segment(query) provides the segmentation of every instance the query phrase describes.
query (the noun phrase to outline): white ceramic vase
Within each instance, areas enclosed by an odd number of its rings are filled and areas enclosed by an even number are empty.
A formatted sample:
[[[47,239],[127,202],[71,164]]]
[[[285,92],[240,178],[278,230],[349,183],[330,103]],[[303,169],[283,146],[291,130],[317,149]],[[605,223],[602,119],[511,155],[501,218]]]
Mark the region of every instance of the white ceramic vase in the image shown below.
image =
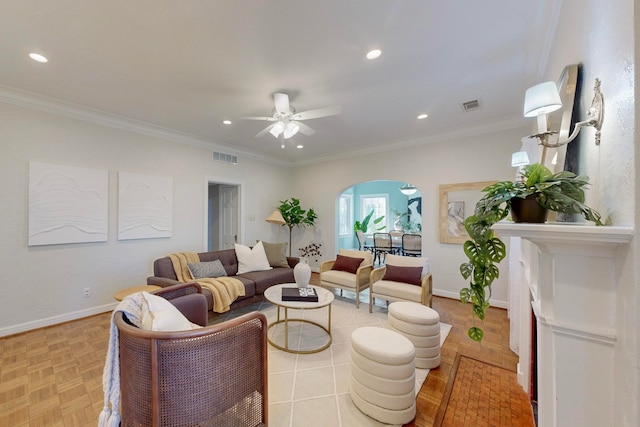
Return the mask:
[[[307,259],[305,258],[301,258],[294,268],[294,275],[295,281],[298,287],[304,288],[308,287],[311,274],[311,269]]]

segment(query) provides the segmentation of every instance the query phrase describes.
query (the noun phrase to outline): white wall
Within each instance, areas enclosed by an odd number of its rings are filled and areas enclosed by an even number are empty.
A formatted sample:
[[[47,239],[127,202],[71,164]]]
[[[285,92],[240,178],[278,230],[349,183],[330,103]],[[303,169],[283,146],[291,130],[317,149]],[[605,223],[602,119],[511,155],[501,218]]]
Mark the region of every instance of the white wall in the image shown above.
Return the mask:
[[[583,129],[580,164],[581,172],[590,176],[592,185],[587,194],[587,203],[611,219],[613,225],[632,226],[639,230],[640,218],[636,206],[639,191],[636,180],[640,164],[637,153],[639,137],[634,129],[638,113],[634,108],[638,72],[634,69],[639,52],[634,40],[634,34],[640,27],[637,9],[638,1],[620,0],[604,3],[598,0],[564,0],[557,32],[553,40],[550,58],[543,80],[556,79],[565,65],[571,63],[581,63],[583,80],[582,96],[579,102],[582,121],[591,104],[594,80],[600,78],[605,107],[601,146],[594,145],[594,129]],[[620,252],[617,261],[618,268],[616,328],[618,332],[615,362],[615,418],[610,425],[623,426],[637,426],[640,422],[640,415],[638,411],[640,374],[640,298],[638,274],[638,260],[640,252],[640,244],[635,237],[629,248]]]
[[[241,157],[238,167],[211,160],[211,151],[196,146],[167,141],[127,131],[0,103],[0,170],[2,210],[0,225],[0,269],[3,273],[0,279],[0,336],[108,310],[114,304],[113,293],[122,288],[146,283],[146,277],[152,273],[152,261],[175,251],[205,251],[206,176],[220,177],[243,183],[244,199],[242,242],[247,243],[260,239],[275,240],[277,228],[264,221],[282,199],[289,196],[291,169]],[[109,240],[102,243],[55,245],[35,247],[27,247],[28,191],[28,165],[30,161],[109,170]],[[118,171],[173,177],[173,238],[117,241],[117,175]],[[91,287],[91,296],[83,299],[82,290]],[[254,214],[255,221],[247,220]]]
[[[424,144],[410,148],[299,167],[294,170],[295,192],[302,194],[301,201],[304,205],[312,207],[318,211],[318,224],[313,232],[309,229],[303,238],[323,243],[323,260],[334,259],[336,252],[336,221],[335,206],[338,195],[347,187],[369,180],[384,179],[410,182],[419,188],[422,193],[423,250],[431,261],[435,294],[458,298],[460,289],[466,284],[459,272],[459,265],[466,260],[460,244],[440,244],[439,239],[438,210],[439,201],[438,188],[440,184],[513,179],[516,171],[510,166],[512,153],[520,148],[520,139],[529,133],[528,127],[434,143]],[[494,284],[492,302],[505,308],[508,300],[506,285],[508,262],[500,264],[501,278]]]

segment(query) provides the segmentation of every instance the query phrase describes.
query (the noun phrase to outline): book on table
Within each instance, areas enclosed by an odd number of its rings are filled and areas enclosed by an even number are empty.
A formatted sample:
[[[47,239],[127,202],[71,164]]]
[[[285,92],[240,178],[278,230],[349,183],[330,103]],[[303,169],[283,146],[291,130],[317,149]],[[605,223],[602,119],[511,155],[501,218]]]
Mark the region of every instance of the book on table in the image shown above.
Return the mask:
[[[284,287],[282,290],[282,301],[293,301],[314,302],[318,302],[318,295],[313,288]]]

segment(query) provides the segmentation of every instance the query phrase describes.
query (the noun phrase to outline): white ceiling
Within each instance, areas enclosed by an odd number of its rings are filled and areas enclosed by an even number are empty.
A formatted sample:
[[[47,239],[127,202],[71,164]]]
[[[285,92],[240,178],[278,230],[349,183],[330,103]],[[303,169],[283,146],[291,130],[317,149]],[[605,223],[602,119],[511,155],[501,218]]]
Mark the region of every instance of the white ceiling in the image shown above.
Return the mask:
[[[17,89],[183,133],[234,154],[247,152],[287,162],[300,163],[359,150],[379,150],[382,146],[407,144],[418,139],[427,141],[458,133],[472,133],[491,127],[523,125],[522,106],[525,88],[538,82],[545,61],[544,42],[555,26],[548,12],[550,0],[433,1],[429,0],[187,0],[55,0],[0,0],[0,91]],[[317,131],[314,136],[295,135],[283,151],[274,136],[253,137],[270,123],[239,119],[245,116],[271,116],[275,91],[286,91],[297,111],[342,105],[342,115],[304,121]],[[364,59],[365,52],[373,48],[381,48],[384,54],[374,62]],[[482,108],[463,113],[461,103],[479,99]],[[48,64],[36,63],[27,57],[31,51],[48,56]],[[415,119],[422,111],[430,115],[426,120]],[[222,125],[222,119],[232,119],[233,125]]]

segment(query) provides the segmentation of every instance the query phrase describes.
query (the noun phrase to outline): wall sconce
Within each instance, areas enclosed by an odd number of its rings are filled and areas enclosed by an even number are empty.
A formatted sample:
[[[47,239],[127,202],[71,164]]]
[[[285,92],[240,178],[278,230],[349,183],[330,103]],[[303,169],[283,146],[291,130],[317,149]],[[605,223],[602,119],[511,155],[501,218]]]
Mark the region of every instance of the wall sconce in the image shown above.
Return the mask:
[[[418,189],[414,186],[411,184],[407,184],[401,187],[400,188],[400,192],[405,195],[408,196],[412,195],[416,193]]]
[[[530,161],[528,155],[526,151],[520,151],[512,154],[512,159],[511,163],[512,167],[521,167],[530,164]]]
[[[523,180],[523,167],[530,164],[530,160],[526,151],[519,151],[512,154],[511,166],[518,168],[517,174],[517,178]]]
[[[594,97],[590,108],[587,115],[587,120],[576,123],[573,132],[567,139],[562,141],[550,142],[549,137],[557,133],[548,130],[546,126],[546,114],[555,110],[551,108],[557,105],[553,100],[553,94],[541,95],[542,89],[547,90],[551,93],[551,89],[554,89],[559,103],[560,99],[554,82],[546,82],[535,86],[527,90],[525,97],[524,117],[538,117],[538,127],[539,133],[531,136],[539,139],[540,143],[543,147],[556,148],[567,144],[575,139],[578,135],[581,128],[592,126],[596,128],[595,141],[596,145],[600,145],[601,133],[601,129],[604,111],[604,104],[603,97],[600,91],[600,80],[596,78],[594,88]],[[544,153],[542,158],[544,162]]]

